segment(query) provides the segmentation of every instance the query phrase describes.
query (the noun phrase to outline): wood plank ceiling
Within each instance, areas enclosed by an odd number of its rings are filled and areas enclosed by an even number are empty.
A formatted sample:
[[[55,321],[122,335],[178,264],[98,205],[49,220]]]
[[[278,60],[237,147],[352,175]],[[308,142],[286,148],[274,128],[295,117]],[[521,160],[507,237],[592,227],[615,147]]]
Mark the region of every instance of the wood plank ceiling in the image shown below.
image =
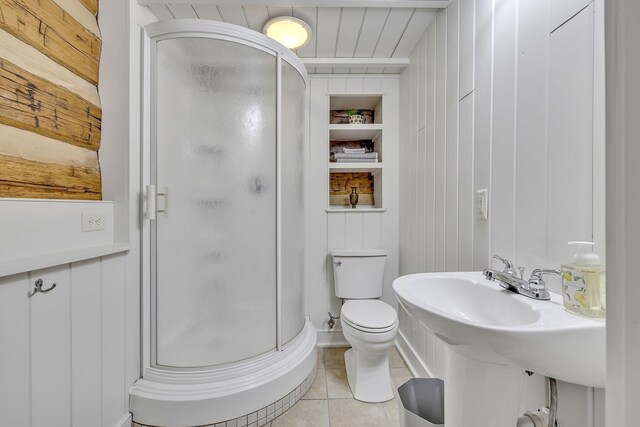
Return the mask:
[[[208,19],[235,24],[261,32],[264,25],[269,19],[280,16],[294,16],[307,22],[313,30],[312,40],[304,47],[295,51],[300,58],[362,58],[389,58],[402,59],[409,58],[418,41],[437,11],[435,8],[383,7],[309,7],[262,5],[239,5],[181,4],[150,4],[146,6],[161,20],[180,18]],[[324,66],[307,64],[308,73],[327,74],[399,73],[404,68],[394,65],[350,64],[346,59],[344,64]]]

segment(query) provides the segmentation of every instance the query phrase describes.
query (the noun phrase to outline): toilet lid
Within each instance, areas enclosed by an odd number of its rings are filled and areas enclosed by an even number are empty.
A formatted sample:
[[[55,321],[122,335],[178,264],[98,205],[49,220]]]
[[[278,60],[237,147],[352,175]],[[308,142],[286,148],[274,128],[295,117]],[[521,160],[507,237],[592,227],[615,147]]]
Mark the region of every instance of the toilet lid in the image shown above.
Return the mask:
[[[349,300],[342,306],[341,313],[342,318],[355,327],[359,327],[367,329],[388,329],[397,323],[397,313],[391,306],[379,300]]]

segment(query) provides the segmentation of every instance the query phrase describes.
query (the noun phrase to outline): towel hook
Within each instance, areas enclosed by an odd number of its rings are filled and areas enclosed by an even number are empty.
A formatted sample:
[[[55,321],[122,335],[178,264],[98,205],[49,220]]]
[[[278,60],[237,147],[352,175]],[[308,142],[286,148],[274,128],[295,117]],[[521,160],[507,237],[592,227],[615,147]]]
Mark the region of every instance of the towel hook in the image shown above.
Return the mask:
[[[56,283],[53,283],[52,286],[47,289],[43,289],[43,280],[40,278],[36,280],[34,290],[28,294],[29,298],[33,296],[37,293],[46,293],[54,289],[57,285]]]

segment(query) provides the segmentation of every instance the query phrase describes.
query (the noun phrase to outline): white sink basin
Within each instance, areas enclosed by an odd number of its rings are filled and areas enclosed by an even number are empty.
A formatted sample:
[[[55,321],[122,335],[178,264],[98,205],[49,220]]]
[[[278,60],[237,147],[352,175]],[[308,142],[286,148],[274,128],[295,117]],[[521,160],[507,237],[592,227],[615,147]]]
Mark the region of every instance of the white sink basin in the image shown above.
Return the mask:
[[[503,289],[496,283],[486,280],[480,272],[463,273],[428,273],[403,276],[394,281],[393,287],[400,304],[421,324],[451,346],[454,351],[475,361],[504,365],[508,365],[565,381],[588,386],[604,387],[606,362],[605,321],[600,319],[591,319],[572,314],[564,309],[561,296],[553,293],[550,301],[534,300]]]

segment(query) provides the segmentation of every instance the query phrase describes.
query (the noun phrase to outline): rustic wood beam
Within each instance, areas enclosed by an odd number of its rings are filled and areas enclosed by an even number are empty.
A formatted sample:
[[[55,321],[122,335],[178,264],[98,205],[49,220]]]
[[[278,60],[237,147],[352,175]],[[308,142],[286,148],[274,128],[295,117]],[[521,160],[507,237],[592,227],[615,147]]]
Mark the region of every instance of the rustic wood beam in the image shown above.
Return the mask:
[[[0,197],[41,198],[53,198],[97,200],[101,199],[101,179],[99,169],[83,168],[36,162],[16,157],[0,155]]]
[[[52,0],[25,1],[21,0],[0,0],[0,27],[14,36],[37,49],[68,69],[95,85],[98,81],[98,73],[101,45],[101,40],[68,14]]]
[[[30,131],[71,144],[95,151],[99,149],[101,132],[101,109],[82,98],[69,90],[36,76],[4,59],[0,59],[0,123]]]
[[[81,4],[85,6],[89,11],[95,15],[97,15],[98,11],[98,0],[78,0]],[[108,1],[110,0],[105,0]]]

